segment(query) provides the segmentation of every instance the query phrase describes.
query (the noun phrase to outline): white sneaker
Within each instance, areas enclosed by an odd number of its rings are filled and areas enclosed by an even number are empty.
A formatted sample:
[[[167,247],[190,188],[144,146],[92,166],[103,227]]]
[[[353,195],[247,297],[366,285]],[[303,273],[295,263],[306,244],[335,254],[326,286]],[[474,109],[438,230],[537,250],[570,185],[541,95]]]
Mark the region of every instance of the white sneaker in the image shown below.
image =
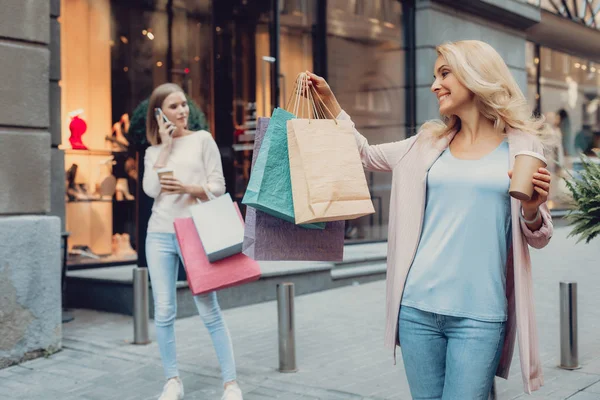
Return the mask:
[[[224,392],[222,397],[221,400],[243,400],[242,393],[241,389],[240,388],[237,383],[233,383],[235,384],[228,385]]]
[[[163,391],[161,395],[158,400],[182,400],[184,397],[184,390],[182,381],[178,378],[172,378],[167,381],[163,388]]]

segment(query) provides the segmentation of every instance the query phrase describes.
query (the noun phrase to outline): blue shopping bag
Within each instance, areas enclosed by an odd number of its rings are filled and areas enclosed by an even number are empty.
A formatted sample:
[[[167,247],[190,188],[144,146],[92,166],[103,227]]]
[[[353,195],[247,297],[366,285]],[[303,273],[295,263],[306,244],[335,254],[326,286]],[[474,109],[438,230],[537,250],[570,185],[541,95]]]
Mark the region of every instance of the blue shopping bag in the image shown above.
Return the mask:
[[[293,114],[281,108],[276,108],[271,117],[255,163],[252,169],[250,179],[242,203],[271,215],[289,222],[295,223],[295,219],[288,154],[287,121],[296,118]],[[325,223],[313,223],[300,226],[310,229],[325,229]]]

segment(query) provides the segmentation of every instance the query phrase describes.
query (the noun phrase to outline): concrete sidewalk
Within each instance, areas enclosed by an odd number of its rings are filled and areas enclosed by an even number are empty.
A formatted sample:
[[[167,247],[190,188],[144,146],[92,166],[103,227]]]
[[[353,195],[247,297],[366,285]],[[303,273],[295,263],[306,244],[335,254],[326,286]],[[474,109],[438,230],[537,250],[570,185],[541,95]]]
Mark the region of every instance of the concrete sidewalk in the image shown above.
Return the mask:
[[[278,373],[277,320],[276,302],[268,302],[224,311],[234,342],[240,384],[244,391],[246,400],[271,399],[361,399],[365,400],[410,399],[399,351],[398,365],[393,367],[392,352],[383,348],[383,318],[385,286],[383,281],[300,296],[296,298],[296,329],[298,372],[293,374]],[[575,245],[575,240],[566,238],[568,228],[557,228],[551,244],[544,250],[532,252],[540,343],[546,383],[531,399],[600,399],[600,275],[600,240],[588,245]],[[75,321],[64,325],[64,350],[48,358],[36,360],[0,371],[0,399],[83,399],[155,399],[162,388],[162,372],[156,344],[137,346],[129,344],[133,331],[131,317],[81,310],[77,310]],[[221,394],[218,364],[207,331],[197,316],[176,321],[180,367],[186,390],[186,399],[219,399]],[[557,368],[559,353],[559,327],[558,282],[564,279],[576,280],[579,285],[579,342],[581,370],[567,371]],[[509,381],[497,380],[499,399],[527,398],[522,391],[518,355],[516,351]]]

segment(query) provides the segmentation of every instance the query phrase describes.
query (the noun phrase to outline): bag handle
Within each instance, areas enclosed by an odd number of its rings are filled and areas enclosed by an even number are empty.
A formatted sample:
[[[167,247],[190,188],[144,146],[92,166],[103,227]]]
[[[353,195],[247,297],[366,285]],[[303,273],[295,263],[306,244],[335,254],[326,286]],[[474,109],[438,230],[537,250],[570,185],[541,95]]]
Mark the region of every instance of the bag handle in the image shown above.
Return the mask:
[[[327,106],[318,93],[314,86],[311,86],[310,88],[312,92],[316,95],[318,101],[315,101],[318,105],[323,111],[323,115],[325,115],[323,110],[327,110],[329,114],[332,118],[333,119],[337,121],[337,116],[335,116]]]
[[[303,72],[298,74],[295,84],[295,89],[293,93],[290,97],[286,105],[286,110],[292,112],[295,116],[300,117],[299,113],[305,111],[309,121],[312,119],[333,119],[337,126],[338,122],[336,117],[327,106],[318,93],[314,86],[309,85],[309,78],[307,73]],[[292,104],[292,108],[290,110],[290,104]],[[327,118],[329,114],[331,118]],[[303,97],[305,98],[303,103]]]
[[[294,91],[289,98],[285,108],[287,110],[296,116],[311,119],[321,118],[323,114],[322,113],[314,102],[314,98],[310,92],[308,83],[309,81],[308,75],[304,72],[297,74],[296,81],[294,87]]]
[[[208,188],[206,184],[201,185],[201,186],[204,190],[205,193],[209,200],[210,201],[217,199],[217,198]],[[200,204],[204,203],[198,198],[196,198],[197,202]]]

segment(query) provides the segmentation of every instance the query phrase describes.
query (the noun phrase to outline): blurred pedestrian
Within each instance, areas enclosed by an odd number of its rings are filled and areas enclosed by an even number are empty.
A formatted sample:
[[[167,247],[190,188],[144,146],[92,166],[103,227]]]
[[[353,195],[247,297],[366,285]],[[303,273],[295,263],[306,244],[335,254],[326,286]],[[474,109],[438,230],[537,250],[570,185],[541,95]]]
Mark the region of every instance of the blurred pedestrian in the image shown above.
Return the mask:
[[[546,202],[552,177],[547,169],[541,168],[531,178],[535,191],[530,201],[510,199],[508,191],[514,154],[524,150],[543,153],[543,142],[554,137],[550,127],[541,120],[534,118],[523,94],[500,55],[487,43],[471,40],[438,45],[431,90],[437,98],[442,119],[426,122],[416,135],[405,140],[379,145],[369,145],[366,138],[354,131],[364,167],[369,170],[393,172],[388,242],[386,345],[395,348],[400,345],[411,393],[414,399],[487,399],[495,375],[507,378],[517,336],[525,392],[537,391],[543,383],[534,306],[533,285],[528,245],[537,248],[547,246],[554,227]],[[340,119],[349,119],[324,79],[309,72],[310,83],[329,110]]]
[[[199,200],[208,201],[207,190],[218,197],[226,192],[219,150],[211,134],[205,131],[192,132],[188,128],[189,107],[183,90],[175,84],[168,83],[158,86],[153,92],[149,101],[147,119],[147,139],[153,145],[146,150],[143,183],[144,193],[155,199],[148,227],[146,254],[154,301],[154,316],[157,340],[166,380],[160,400],[179,400],[184,398],[184,390],[177,366],[176,347],[174,324],[177,312],[177,299],[176,286],[179,263],[182,259],[180,249],[174,233],[174,219],[190,216],[189,207]],[[224,388],[222,400],[242,400],[242,393],[236,381],[236,369],[231,338],[219,306],[215,291],[208,294],[194,296],[195,305],[211,337],[220,364]],[[168,169],[170,173],[157,173]]]

